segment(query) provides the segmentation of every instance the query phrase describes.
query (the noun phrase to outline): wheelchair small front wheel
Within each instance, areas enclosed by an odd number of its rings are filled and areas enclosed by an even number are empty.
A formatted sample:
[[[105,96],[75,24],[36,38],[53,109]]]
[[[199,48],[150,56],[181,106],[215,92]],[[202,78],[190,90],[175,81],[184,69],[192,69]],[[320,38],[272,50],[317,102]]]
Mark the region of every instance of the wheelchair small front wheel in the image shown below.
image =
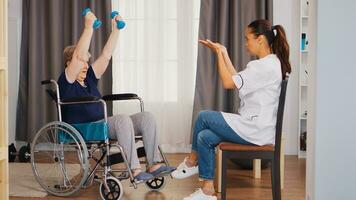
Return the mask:
[[[123,194],[123,187],[121,183],[117,178],[110,176],[111,177],[107,177],[105,181],[109,189],[108,191],[104,183],[101,183],[99,188],[100,192],[100,195],[103,200],[119,200],[122,198]]]
[[[152,190],[154,191],[158,191],[164,188],[166,184],[166,182],[165,177],[157,177],[153,179],[145,182],[146,187],[147,187]]]

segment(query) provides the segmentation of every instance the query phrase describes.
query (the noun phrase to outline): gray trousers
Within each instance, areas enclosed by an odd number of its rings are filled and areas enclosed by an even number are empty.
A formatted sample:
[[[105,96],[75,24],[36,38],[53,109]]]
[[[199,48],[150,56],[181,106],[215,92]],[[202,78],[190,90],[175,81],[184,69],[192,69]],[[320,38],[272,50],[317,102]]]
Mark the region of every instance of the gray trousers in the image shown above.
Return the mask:
[[[118,142],[122,147],[127,157],[131,169],[136,169],[141,168],[140,165],[135,144],[135,135],[142,135],[148,163],[149,166],[161,161],[160,155],[158,151],[158,147],[156,133],[156,123],[154,118],[152,114],[148,112],[141,112],[130,116],[126,115],[117,115],[108,117],[108,122],[110,135],[110,139],[118,140]]]

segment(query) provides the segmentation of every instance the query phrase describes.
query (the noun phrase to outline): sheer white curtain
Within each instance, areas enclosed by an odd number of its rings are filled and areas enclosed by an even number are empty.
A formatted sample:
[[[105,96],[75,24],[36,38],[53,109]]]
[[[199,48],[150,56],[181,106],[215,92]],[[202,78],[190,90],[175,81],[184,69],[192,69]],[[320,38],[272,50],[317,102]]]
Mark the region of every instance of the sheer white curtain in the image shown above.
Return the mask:
[[[190,138],[196,70],[200,0],[113,0],[113,10],[118,10],[126,22],[126,27],[120,32],[119,46],[116,50],[113,57],[113,93],[133,92],[143,98],[145,105],[145,110],[151,112],[155,116],[158,127],[157,132],[159,142],[166,152],[186,152],[190,150]],[[139,111],[138,103],[128,102],[114,103],[114,114],[123,113],[129,114]]]

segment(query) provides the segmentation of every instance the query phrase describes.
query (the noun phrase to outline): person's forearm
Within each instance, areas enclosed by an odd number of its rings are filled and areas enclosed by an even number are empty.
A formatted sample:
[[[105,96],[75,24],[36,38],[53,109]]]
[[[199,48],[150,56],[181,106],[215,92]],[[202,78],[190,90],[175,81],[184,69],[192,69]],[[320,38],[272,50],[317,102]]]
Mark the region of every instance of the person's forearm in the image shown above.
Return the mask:
[[[87,62],[89,58],[88,56],[88,52],[91,40],[93,33],[93,28],[85,28],[76,46],[76,48],[73,54],[73,56],[76,56],[79,60]]]
[[[229,89],[234,88],[234,84],[232,80],[232,75],[228,69],[228,66],[226,65],[224,57],[222,52],[221,51],[216,53],[217,58],[217,62],[219,75],[223,83],[224,88]]]
[[[108,60],[112,59],[111,58],[117,43],[119,35],[119,31],[118,30],[114,30],[110,35],[107,42],[106,43],[103,49],[102,56]]]
[[[104,47],[100,56],[99,57],[92,65],[93,68],[97,78],[100,78],[102,75],[106,70],[108,66],[114,50],[117,42],[118,41],[119,31],[117,30],[113,30],[108,39]]]
[[[222,53],[223,57],[223,58],[225,62],[226,67],[229,72],[231,76],[236,75],[238,73],[234,67],[228,54],[226,50],[225,52]]]

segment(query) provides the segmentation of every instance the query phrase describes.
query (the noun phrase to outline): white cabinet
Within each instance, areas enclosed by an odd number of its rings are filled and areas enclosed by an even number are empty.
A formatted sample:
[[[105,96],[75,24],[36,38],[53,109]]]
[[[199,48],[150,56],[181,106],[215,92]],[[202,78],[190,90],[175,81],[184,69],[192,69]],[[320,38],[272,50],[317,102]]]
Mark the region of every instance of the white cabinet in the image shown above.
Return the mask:
[[[307,106],[308,98],[307,92],[308,90],[308,72],[311,67],[310,62],[308,58],[309,54],[309,39],[308,37],[310,33],[308,28],[309,24],[309,0],[300,0],[300,21],[299,36],[300,40],[299,57],[299,72],[298,70],[299,76],[299,107],[298,130],[298,158],[306,158],[307,143],[306,141],[308,133],[307,134],[308,116],[308,104]]]
[[[0,3],[0,199],[4,200],[8,199],[8,186],[9,188],[8,179],[8,83],[7,78],[8,74],[7,69],[7,0],[1,0]]]

